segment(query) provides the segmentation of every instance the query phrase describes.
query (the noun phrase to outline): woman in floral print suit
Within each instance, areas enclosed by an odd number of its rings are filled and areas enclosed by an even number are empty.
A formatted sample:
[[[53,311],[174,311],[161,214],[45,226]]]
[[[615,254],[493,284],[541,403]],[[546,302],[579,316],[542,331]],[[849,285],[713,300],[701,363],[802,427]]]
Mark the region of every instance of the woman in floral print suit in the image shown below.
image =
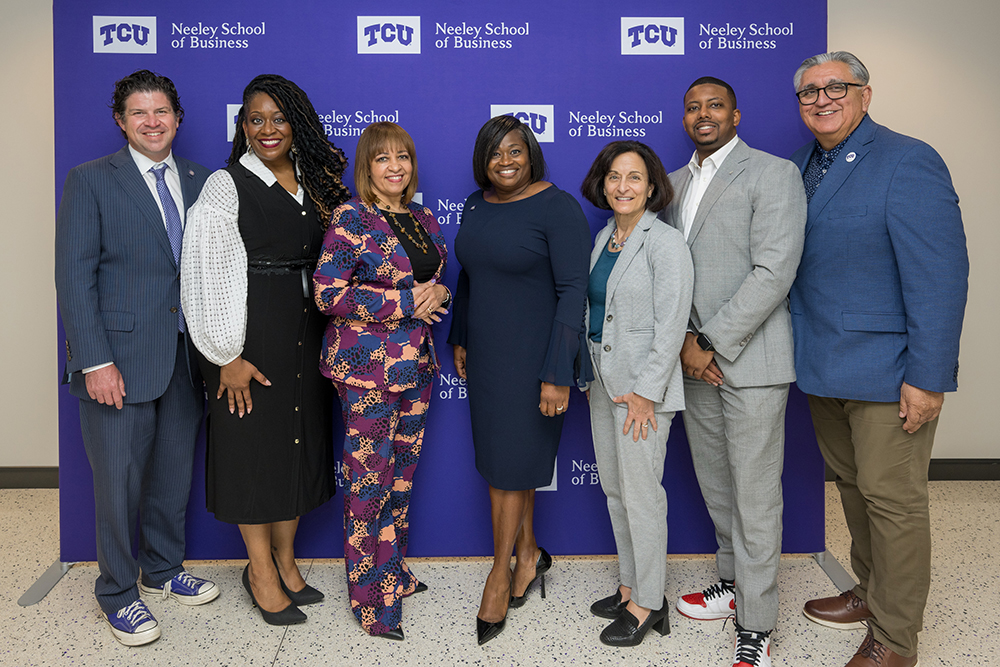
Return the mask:
[[[326,329],[321,371],[334,382],[340,398],[346,432],[344,459],[345,491],[345,557],[352,610],[368,634],[402,641],[401,598],[426,589],[408,569],[405,558],[408,535],[408,509],[413,477],[420,452],[433,377],[438,368],[431,327],[452,300],[449,290],[439,283],[445,269],[447,251],[444,238],[431,211],[410,201],[417,189],[417,164],[412,138],[397,124],[384,122],[370,125],[359,138],[353,174],[358,196],[336,209],[324,241],[315,277],[315,299],[321,311],[332,317]]]

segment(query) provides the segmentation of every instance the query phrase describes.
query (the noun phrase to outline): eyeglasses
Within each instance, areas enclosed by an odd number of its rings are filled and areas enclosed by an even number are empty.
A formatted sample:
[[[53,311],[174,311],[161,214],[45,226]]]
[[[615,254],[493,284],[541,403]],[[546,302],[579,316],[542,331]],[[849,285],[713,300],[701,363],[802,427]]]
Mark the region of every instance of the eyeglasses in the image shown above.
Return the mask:
[[[829,100],[835,100],[844,98],[847,94],[850,86],[863,87],[863,84],[850,83],[844,82],[836,82],[820,88],[808,88],[796,93],[800,105],[807,106],[815,104],[818,100],[820,91],[824,91]]]

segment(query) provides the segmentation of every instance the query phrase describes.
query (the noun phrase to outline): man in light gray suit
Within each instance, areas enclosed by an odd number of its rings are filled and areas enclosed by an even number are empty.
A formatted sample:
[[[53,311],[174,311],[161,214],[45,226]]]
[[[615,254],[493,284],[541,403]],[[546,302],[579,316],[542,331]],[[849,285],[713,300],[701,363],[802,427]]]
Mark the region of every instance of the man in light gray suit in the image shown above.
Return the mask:
[[[677,196],[666,213],[667,222],[684,233],[692,255],[695,277],[691,317],[680,357],[685,376],[685,424],[696,475],[714,525],[719,547],[716,559],[720,581],[701,592],[682,596],[677,603],[678,612],[698,620],[716,620],[735,615],[737,636],[734,665],[770,666],[770,634],[776,625],[778,601],[777,576],[781,544],[784,417],[789,385],[795,379],[788,295],[802,251],[807,202],[799,173],[792,163],[749,147],[737,137],[740,114],[732,86],[714,77],[701,77],[690,86],[684,98],[683,126],[696,146],[690,163],[669,175]]]
[[[141,592],[195,606],[218,597],[220,589],[212,582],[192,576],[183,569],[186,508],[190,490],[195,443],[204,407],[200,376],[192,370],[184,321],[180,312],[179,257],[185,210],[196,200],[209,171],[172,153],[172,143],[184,113],[172,81],[143,69],[117,81],[112,103],[113,118],[129,143],[118,152],[73,168],[66,178],[56,224],[56,287],[66,338],[66,369],[71,393],[78,397],[84,445],[93,471],[99,575],[94,593],[115,638],[129,647],[152,642],[160,636],[160,627],[139,596]],[[132,555],[137,518],[140,524],[138,561]]]

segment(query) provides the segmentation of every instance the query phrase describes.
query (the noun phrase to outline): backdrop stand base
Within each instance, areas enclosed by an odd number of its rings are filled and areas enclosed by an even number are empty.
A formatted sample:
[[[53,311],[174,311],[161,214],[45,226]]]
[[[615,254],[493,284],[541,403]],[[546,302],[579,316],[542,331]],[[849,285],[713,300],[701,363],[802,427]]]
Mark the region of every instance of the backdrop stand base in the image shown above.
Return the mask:
[[[813,558],[837,588],[839,591],[846,591],[852,589],[856,584],[854,579],[831,553],[828,549],[823,552],[818,552],[813,554]]]
[[[41,576],[18,600],[18,604],[23,607],[34,605],[42,600],[61,579],[68,571],[73,563],[56,560]]]

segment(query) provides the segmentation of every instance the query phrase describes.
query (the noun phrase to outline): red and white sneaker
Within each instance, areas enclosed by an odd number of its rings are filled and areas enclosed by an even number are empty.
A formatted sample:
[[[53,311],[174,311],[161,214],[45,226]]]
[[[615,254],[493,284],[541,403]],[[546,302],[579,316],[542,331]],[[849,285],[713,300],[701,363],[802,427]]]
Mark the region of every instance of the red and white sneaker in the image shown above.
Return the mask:
[[[771,667],[770,644],[770,632],[758,632],[746,630],[736,624],[736,630],[735,651],[733,667]]]
[[[734,584],[721,580],[700,592],[685,595],[678,599],[676,607],[678,612],[689,618],[697,620],[723,620],[735,614],[735,589]]]

